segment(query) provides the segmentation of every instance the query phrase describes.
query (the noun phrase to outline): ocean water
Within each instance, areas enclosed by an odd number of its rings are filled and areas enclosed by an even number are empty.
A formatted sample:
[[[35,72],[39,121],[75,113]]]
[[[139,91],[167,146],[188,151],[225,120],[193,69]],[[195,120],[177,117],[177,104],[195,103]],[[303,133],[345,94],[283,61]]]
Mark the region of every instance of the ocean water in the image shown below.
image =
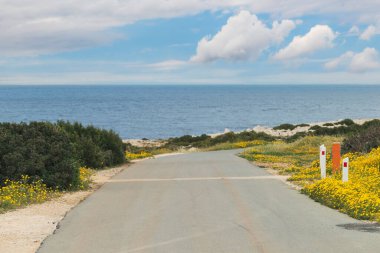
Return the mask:
[[[102,86],[0,86],[0,122],[52,121],[61,120],[77,121],[116,131],[123,138],[147,138],[151,139],[164,138],[189,134],[196,134],[222,132],[226,128],[233,130],[241,130],[259,125],[274,126],[283,123],[299,123],[324,121],[348,118],[380,118],[380,86],[256,86],[240,86],[236,85],[224,86],[119,86],[106,85]]]

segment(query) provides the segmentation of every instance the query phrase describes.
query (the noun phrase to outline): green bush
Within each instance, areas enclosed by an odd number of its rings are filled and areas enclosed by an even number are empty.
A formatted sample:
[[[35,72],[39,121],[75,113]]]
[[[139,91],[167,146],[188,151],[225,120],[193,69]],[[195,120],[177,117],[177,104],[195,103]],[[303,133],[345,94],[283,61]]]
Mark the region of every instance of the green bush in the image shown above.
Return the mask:
[[[205,143],[212,139],[211,137],[205,134],[204,134],[200,136],[196,136],[186,135],[180,137],[170,138],[165,146],[165,147],[169,148],[186,147],[195,146],[193,147],[198,147],[202,145],[201,143]]]
[[[125,158],[124,153],[125,149],[121,139],[118,135],[111,130],[105,130],[96,128],[92,126],[84,126],[79,123],[70,123],[68,122],[60,121],[56,124],[69,134],[71,142],[73,143],[76,156],[81,166],[96,169],[117,165],[125,162]]]
[[[351,152],[357,152],[366,153],[370,152],[373,148],[376,148],[380,146],[380,125],[371,125],[370,127],[364,128],[360,131],[346,138],[343,142],[342,149],[344,153]]]
[[[41,178],[45,184],[50,187],[57,187],[65,189],[76,186],[79,182],[79,164],[76,162],[74,150],[68,134],[56,125],[50,123],[40,122],[33,122],[29,124],[23,123],[19,124],[11,123],[0,123],[0,183],[6,179],[17,180],[21,178],[21,175],[29,175],[32,182]]]
[[[344,125],[348,126],[355,125],[355,122],[353,120],[349,119],[345,119],[341,121],[335,123],[335,125]]]
[[[355,125],[345,126],[339,126],[331,128],[327,127],[324,127],[316,125],[310,128],[309,130],[311,130],[313,135],[319,136],[328,135],[332,136],[343,135],[349,134],[358,131],[360,128],[360,126],[356,124]]]
[[[5,179],[19,180],[22,174],[29,176],[31,181],[42,179],[45,184],[50,187],[57,187],[61,189],[75,189],[79,183],[79,166],[98,169],[123,163],[125,160],[123,143],[119,136],[112,131],[98,129],[92,126],[85,127],[79,123],[57,122],[59,123],[37,122],[28,123],[0,123],[0,186]]]
[[[282,124],[273,128],[275,130],[293,130],[298,126],[294,126],[296,125],[285,123],[287,124]]]
[[[204,134],[200,136],[193,136],[187,135],[180,137],[174,138],[170,138],[164,146],[166,148],[173,150],[177,149],[181,147],[187,147],[206,148],[211,147],[218,144],[225,143],[232,143],[242,141],[264,140],[269,141],[274,140],[274,137],[268,135],[264,133],[257,133],[253,131],[242,131],[244,132],[237,133],[231,132],[219,135],[213,138],[208,135]]]
[[[307,127],[311,125],[303,123],[301,124],[296,125],[296,127]]]

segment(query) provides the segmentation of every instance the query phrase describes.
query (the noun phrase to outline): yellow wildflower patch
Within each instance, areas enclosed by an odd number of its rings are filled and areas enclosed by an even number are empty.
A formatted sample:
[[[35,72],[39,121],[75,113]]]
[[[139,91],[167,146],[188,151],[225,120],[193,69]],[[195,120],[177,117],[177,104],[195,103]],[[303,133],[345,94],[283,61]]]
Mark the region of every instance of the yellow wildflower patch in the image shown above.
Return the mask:
[[[85,167],[81,167],[79,171],[80,172],[79,177],[79,184],[78,188],[81,190],[85,190],[89,188],[92,181],[91,182],[91,177],[94,173],[93,170],[90,169]]]
[[[380,148],[372,150],[369,154],[362,155],[354,154],[348,154],[343,157],[350,157],[349,181],[345,183],[342,182],[340,173],[325,179],[317,181],[312,184],[306,186],[303,191],[312,198],[326,205],[346,213],[355,218],[362,219],[379,220],[380,216]]]
[[[126,152],[125,156],[127,160],[143,159],[144,158],[151,157],[153,156],[152,153],[144,151],[142,151],[138,153],[134,153]]]
[[[39,180],[31,183],[29,183],[30,177],[25,175],[18,181],[5,180],[4,186],[0,188],[0,209],[4,210],[18,208],[30,204],[37,203],[41,203],[49,199],[58,194],[57,192],[49,188]]]
[[[332,163],[330,155],[327,156],[327,178],[321,181],[319,162],[319,145],[324,143],[330,150],[332,142],[340,140],[332,137],[306,137],[293,143],[275,142],[252,148],[242,155],[248,159],[278,170],[280,174],[285,174],[290,175],[289,181],[304,187],[302,191],[313,199],[323,204],[341,211],[355,218],[361,219],[376,220],[380,221],[380,148],[374,149],[368,154],[345,154],[342,158],[350,158],[349,171],[349,181],[343,184],[341,173],[336,174],[332,174]],[[276,166],[281,163],[285,164],[285,166]]]
[[[262,140],[255,140],[253,141],[243,141],[232,144],[234,145],[234,148],[243,148],[250,147],[258,145],[262,145],[266,142]]]

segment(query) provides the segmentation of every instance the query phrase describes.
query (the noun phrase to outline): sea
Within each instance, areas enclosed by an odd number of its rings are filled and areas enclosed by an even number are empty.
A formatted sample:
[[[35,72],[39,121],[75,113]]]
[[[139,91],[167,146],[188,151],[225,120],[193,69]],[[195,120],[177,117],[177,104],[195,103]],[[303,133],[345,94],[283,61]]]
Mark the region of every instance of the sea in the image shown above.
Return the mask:
[[[81,123],[115,131],[124,139],[138,139],[142,138],[155,139],[166,138],[187,135],[197,135],[205,133],[216,133],[223,132],[227,129],[234,131],[239,131],[257,126],[274,126],[284,123],[304,123],[330,121],[347,118],[357,119],[380,118],[380,86],[351,85],[349,86],[337,85],[201,85],[100,85],[92,86],[88,85],[29,86],[0,86],[0,122],[16,122],[47,121],[54,122],[58,120],[77,121]]]

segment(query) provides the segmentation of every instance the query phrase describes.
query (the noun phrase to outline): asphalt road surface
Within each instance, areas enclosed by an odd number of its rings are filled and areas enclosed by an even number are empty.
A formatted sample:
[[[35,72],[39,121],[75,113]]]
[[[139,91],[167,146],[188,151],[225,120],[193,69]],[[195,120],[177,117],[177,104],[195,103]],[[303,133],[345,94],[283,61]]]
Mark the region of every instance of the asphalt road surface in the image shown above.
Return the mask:
[[[283,178],[270,175],[262,169],[254,166],[247,161],[236,156],[236,151],[220,151],[216,152],[193,153],[146,160],[135,164],[112,179],[100,189],[71,211],[61,223],[59,229],[43,243],[39,253],[109,253],[149,252],[168,253],[197,252],[205,253],[276,252],[286,253],[304,252],[332,252],[336,253],[361,252],[380,252],[380,227],[376,224],[361,222],[323,206],[294,190],[283,182]]]

